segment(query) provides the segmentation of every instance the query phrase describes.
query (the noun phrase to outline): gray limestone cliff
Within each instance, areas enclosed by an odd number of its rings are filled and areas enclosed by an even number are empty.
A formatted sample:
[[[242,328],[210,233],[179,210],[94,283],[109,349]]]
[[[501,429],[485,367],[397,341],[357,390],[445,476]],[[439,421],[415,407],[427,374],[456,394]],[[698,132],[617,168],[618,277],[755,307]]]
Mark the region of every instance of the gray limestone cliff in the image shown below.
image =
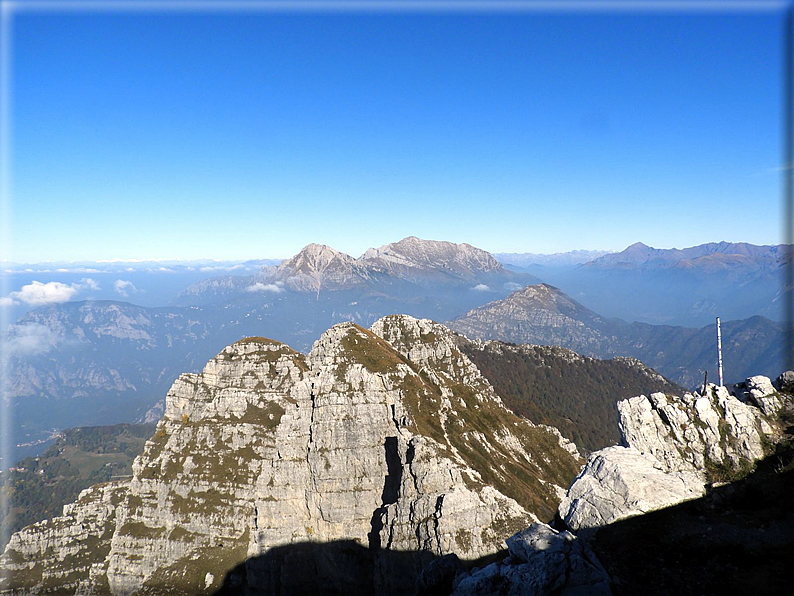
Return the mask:
[[[631,398],[618,403],[621,444],[594,452],[560,504],[559,515],[570,529],[595,528],[631,516],[662,508],[704,495],[707,485],[733,479],[749,471],[755,462],[765,456],[769,446],[775,442],[779,429],[776,418],[780,410],[792,407],[792,397],[777,391],[768,378],[755,376],[748,379],[736,389],[737,397],[729,394],[726,388],[709,385],[702,396],[696,393],[677,397],[659,393]],[[777,382],[779,387],[786,377],[784,373]]]
[[[505,537],[539,519],[550,519],[565,488],[582,465],[574,446],[549,427],[537,426],[510,413],[474,365],[458,349],[450,331],[441,325],[405,316],[390,316],[376,322],[371,331],[350,323],[338,324],[322,335],[307,356],[271,339],[247,338],[225,348],[197,374],[182,374],[167,394],[164,418],[133,466],[133,479],[89,488],[57,518],[30,526],[13,535],[0,561],[1,593],[41,593],[51,591],[80,594],[212,593],[222,586],[292,595],[316,591],[320,578],[326,592],[396,594],[413,593],[415,577],[429,560],[451,553],[469,560],[498,552]],[[344,568],[357,572],[333,574]]]

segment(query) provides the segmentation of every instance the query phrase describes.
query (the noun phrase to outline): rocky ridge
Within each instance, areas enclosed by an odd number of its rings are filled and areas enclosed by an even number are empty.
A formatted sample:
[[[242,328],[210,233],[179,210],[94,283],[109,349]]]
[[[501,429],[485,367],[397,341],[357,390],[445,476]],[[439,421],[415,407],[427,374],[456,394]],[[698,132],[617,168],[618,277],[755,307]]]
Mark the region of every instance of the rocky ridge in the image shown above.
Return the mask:
[[[562,346],[587,355],[606,353],[618,343],[609,322],[569,297],[557,288],[548,284],[542,283],[525,287],[510,294],[507,298],[489,303],[474,309],[450,323],[451,328],[473,339],[494,339],[515,343],[527,343]]]
[[[699,328],[657,325],[605,318],[581,304],[556,287],[543,283],[517,290],[505,298],[479,306],[449,322],[450,328],[474,339],[561,346],[591,357],[604,358],[627,356],[637,358],[672,381],[689,388],[703,383],[702,371],[713,369],[714,324]],[[783,364],[785,347],[785,326],[758,315],[742,320],[722,320],[725,369],[729,375],[729,382],[739,381],[753,373],[770,374],[779,371]]]
[[[276,341],[250,337],[227,347],[197,374],[182,374],[167,394],[165,415],[133,468],[133,479],[89,488],[57,518],[29,526],[13,536],[0,562],[8,575],[1,589],[26,592],[59,589],[67,593],[154,593],[166,586],[174,593],[211,593],[225,580],[233,585],[277,589],[283,594],[301,594],[317,579],[299,572],[287,580],[266,556],[278,548],[336,541],[357,546],[360,572],[355,578],[331,579],[326,587],[356,593],[412,593],[416,574],[430,559],[450,553],[470,559],[499,551],[504,537],[538,519],[549,519],[563,491],[580,466],[575,447],[549,427],[536,426],[511,414],[473,364],[457,349],[451,333],[441,325],[403,315],[380,319],[369,331],[348,322],[329,329],[305,356]],[[351,550],[340,553],[325,551],[305,563],[317,569]],[[387,553],[410,550],[415,556],[397,560]]]
[[[277,267],[264,267],[257,275],[244,277],[227,276],[205,280],[186,289],[181,295],[181,302],[186,304],[205,295],[213,297],[230,296],[256,290],[256,284],[273,284],[277,287],[299,292],[311,292],[368,289],[382,291],[401,284],[418,285],[422,287],[454,285],[490,284],[499,289],[506,283],[538,281],[528,274],[517,274],[507,270],[488,252],[465,243],[425,240],[412,236],[395,243],[369,249],[357,259],[325,245],[309,244],[294,256],[284,261]]]
[[[749,377],[736,393],[743,401],[729,394],[723,387],[708,386],[704,396],[688,394],[678,398],[661,393],[635,397],[619,403],[623,444],[594,452],[560,504],[556,528],[538,522],[507,539],[508,555],[485,566],[466,570],[459,562],[448,557],[432,563],[420,577],[418,594],[451,594],[455,596],[582,594],[610,594],[621,587],[616,578],[611,578],[593,550],[592,538],[598,529],[609,524],[605,532],[620,525],[613,523],[630,517],[634,521],[651,517],[641,515],[702,496],[707,486],[720,491],[725,482],[716,482],[715,472],[724,474],[723,479],[739,478],[760,459],[772,451],[772,444],[788,442],[782,434],[787,425],[781,413],[794,413],[794,372],[788,371],[772,383],[767,377]],[[638,558],[649,570],[639,575],[647,581],[659,564],[650,547]],[[792,543],[783,537],[792,520],[787,518],[778,532],[768,531],[769,539],[779,541],[783,550]],[[707,540],[715,558],[724,558],[718,533]],[[777,557],[782,566],[788,566],[787,551],[776,553],[776,543],[761,552]],[[731,524],[726,522],[726,545],[741,542]],[[671,534],[687,534],[686,528],[669,529],[664,539],[669,542]],[[633,594],[650,585],[636,585],[619,593]],[[621,545],[623,555],[635,545]],[[788,584],[783,578],[775,578],[775,585]],[[711,576],[704,585],[719,584]],[[707,523],[716,525],[719,512]],[[653,593],[671,593],[663,587]],[[654,546],[655,536],[644,540]],[[680,554],[682,546],[679,542],[675,550]],[[741,550],[734,559],[746,556]],[[764,533],[754,538],[763,542]],[[777,569],[773,563],[763,569]],[[676,574],[676,567],[664,575]]]
[[[457,244],[451,242],[423,240],[412,236],[398,242],[385,245],[378,248],[370,248],[360,257],[359,262],[372,266],[382,268],[391,273],[407,279],[421,279],[440,275],[450,277],[474,277],[479,274],[500,273],[505,271],[503,266],[489,253],[465,243]]]
[[[559,507],[559,515],[568,527],[575,530],[599,527],[627,517],[666,507],[705,494],[707,486],[742,475],[767,454],[766,448],[776,440],[779,429],[775,419],[781,409],[792,406],[792,397],[777,391],[785,383],[782,375],[774,387],[768,378],[756,376],[748,379],[739,394],[746,402],[730,394],[726,388],[708,385],[703,395],[687,393],[681,398],[658,393],[632,398],[619,403],[621,445],[607,448],[593,453],[582,471],[568,490]]]

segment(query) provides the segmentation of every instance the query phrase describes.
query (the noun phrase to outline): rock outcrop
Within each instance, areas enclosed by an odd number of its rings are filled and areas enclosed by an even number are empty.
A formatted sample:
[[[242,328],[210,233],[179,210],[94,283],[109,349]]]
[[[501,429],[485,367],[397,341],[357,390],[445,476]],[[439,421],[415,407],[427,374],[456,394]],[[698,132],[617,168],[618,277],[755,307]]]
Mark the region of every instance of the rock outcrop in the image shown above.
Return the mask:
[[[605,596],[611,594],[609,577],[585,541],[579,539],[568,531],[559,532],[545,524],[536,523],[505,540],[509,556],[500,562],[494,562],[484,568],[458,574],[453,581],[452,596],[490,596],[496,594],[523,596],[546,596],[550,594]]]
[[[744,401],[752,404],[756,406],[767,416],[774,416],[780,411],[784,404],[783,398],[776,390],[769,378],[762,376],[754,376],[746,379],[744,382],[737,385],[736,390],[737,395]],[[785,384],[785,372],[778,380],[776,384],[780,385]]]
[[[574,446],[552,428],[535,425],[510,413],[474,365],[457,348],[451,333],[442,325],[405,316],[392,316],[379,320],[370,331],[348,322],[327,330],[306,357],[283,344],[262,338],[247,338],[227,347],[196,374],[182,374],[167,394],[165,415],[134,466],[132,480],[91,487],[58,518],[31,526],[13,536],[0,562],[5,574],[1,589],[24,593],[58,589],[66,593],[157,593],[210,593],[223,585],[301,595],[322,577],[327,591],[394,594],[413,593],[415,577],[428,561],[451,552],[467,560],[498,552],[505,537],[539,519],[550,519],[561,495],[581,464]],[[333,575],[354,565],[356,574]],[[286,569],[300,559],[302,569]],[[412,556],[389,556],[404,551]]]
[[[737,393],[750,396],[759,407],[745,403],[730,394],[724,387],[708,386],[703,396],[696,393],[675,397],[660,393],[636,397],[619,402],[621,445],[594,452],[560,504],[559,515],[569,528],[575,530],[598,527],[631,516],[672,505],[704,494],[707,484],[731,479],[748,471],[755,461],[765,456],[765,446],[774,440],[776,425],[771,416],[792,399],[776,392],[768,378],[752,376]]]

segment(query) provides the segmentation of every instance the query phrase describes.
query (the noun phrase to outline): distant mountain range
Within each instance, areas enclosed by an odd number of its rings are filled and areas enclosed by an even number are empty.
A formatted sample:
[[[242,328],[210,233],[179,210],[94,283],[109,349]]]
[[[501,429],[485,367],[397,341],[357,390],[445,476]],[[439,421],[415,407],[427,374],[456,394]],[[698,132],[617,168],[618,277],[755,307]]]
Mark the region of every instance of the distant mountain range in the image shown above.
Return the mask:
[[[657,249],[638,242],[617,253],[607,254],[588,263],[588,267],[608,268],[613,267],[639,267],[647,269],[671,267],[689,269],[701,268],[708,270],[742,267],[753,269],[775,269],[787,260],[790,264],[791,255],[786,252],[784,245],[761,246],[744,243],[732,243],[726,242],[710,243],[682,249]]]
[[[580,304],[557,288],[545,283],[524,288],[503,299],[478,307],[449,323],[451,328],[471,338],[500,340],[508,342],[563,346],[585,355],[606,358],[617,356],[633,356],[670,379],[686,387],[694,387],[703,380],[703,371],[710,370],[714,381],[716,354],[716,328],[714,324],[698,328],[627,322],[620,319],[607,319]],[[724,321],[722,325],[724,360],[726,382],[737,382],[755,373],[774,377],[784,366],[785,335],[784,325],[759,316],[738,321]]]
[[[700,383],[703,369],[713,370],[713,332],[710,327],[694,328],[649,325],[609,319],[579,304],[577,296],[567,295],[527,273],[508,270],[487,252],[465,244],[431,241],[410,237],[399,242],[371,249],[357,259],[323,245],[312,244],[278,265],[266,265],[253,275],[214,277],[189,286],[178,298],[178,304],[166,307],[143,307],[124,302],[96,300],[45,306],[29,312],[7,330],[5,338],[11,400],[15,407],[15,443],[38,441],[54,428],[144,420],[149,409],[156,406],[180,371],[196,369],[224,347],[245,336],[262,336],[282,341],[305,353],[324,330],[339,322],[352,321],[366,327],[385,315],[398,313],[452,323],[453,327],[467,335],[521,343],[560,345],[592,357],[634,356],[686,388]],[[724,314],[725,368],[729,380],[742,380],[745,371],[776,376],[782,353],[782,325],[758,316],[729,322]],[[624,301],[629,307],[644,290],[641,275],[632,287],[606,293],[612,302]],[[601,259],[568,269],[572,272],[593,272],[593,279],[625,265],[598,265]],[[644,263],[661,260],[653,253],[636,246],[628,252]],[[752,286],[738,292],[738,281],[721,293],[734,299],[745,294],[756,300]],[[768,254],[744,244],[747,254]]]
[[[567,267],[586,263],[608,254],[610,254],[610,251],[600,250],[573,250],[573,251],[553,253],[549,254],[531,253],[494,253],[493,255],[500,263],[519,268],[525,268],[534,266],[543,267]]]
[[[525,284],[540,281],[531,275],[509,271],[489,253],[467,244],[424,240],[414,237],[408,237],[398,242],[370,249],[357,259],[324,245],[310,243],[296,255],[277,266],[266,266],[253,276],[227,276],[209,279],[192,285],[179,295],[177,305],[206,303],[252,293],[278,293],[285,290],[319,295],[323,292],[354,290],[368,294],[406,296],[432,295],[449,297],[450,288],[457,294],[463,289],[474,291],[473,302],[482,302],[483,292],[507,294]]]
[[[368,326],[386,314],[402,313],[444,321],[538,280],[531,275],[508,271],[488,253],[466,244],[426,241],[412,237],[369,251],[358,260],[324,245],[311,244],[277,266],[264,266],[255,275],[215,277],[192,285],[179,297],[179,305],[164,307],[143,307],[124,302],[96,300],[49,305],[28,312],[6,331],[5,340],[9,361],[9,385],[17,421],[16,443],[33,442],[53,428],[132,421],[156,405],[181,370],[194,370],[222,348],[243,337],[255,335],[278,339],[306,352],[327,327],[346,320]]]
[[[638,242],[617,253],[606,254],[585,263],[553,266],[529,265],[519,268],[561,289],[571,297],[585,303],[603,316],[648,323],[699,326],[707,324],[719,316],[726,320],[760,315],[775,321],[785,321],[784,305],[786,296],[793,291],[787,281],[791,277],[792,249],[790,245],[759,246],[745,243],[718,242],[681,249],[657,249]],[[518,257],[514,255],[504,263],[518,263]]]

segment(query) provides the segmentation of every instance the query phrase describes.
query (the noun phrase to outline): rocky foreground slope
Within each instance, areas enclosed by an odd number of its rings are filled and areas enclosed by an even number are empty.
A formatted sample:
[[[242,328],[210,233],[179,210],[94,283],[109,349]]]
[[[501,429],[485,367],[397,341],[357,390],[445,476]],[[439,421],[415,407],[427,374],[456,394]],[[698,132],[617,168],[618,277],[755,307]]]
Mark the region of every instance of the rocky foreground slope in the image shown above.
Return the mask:
[[[574,530],[597,527],[637,514],[658,509],[706,494],[707,485],[741,476],[751,469],[754,463],[766,455],[765,449],[774,443],[779,433],[775,420],[779,412],[792,401],[791,396],[778,391],[766,377],[756,376],[746,380],[734,397],[725,388],[709,385],[703,395],[686,393],[683,397],[668,396],[662,393],[634,397],[619,403],[621,444],[593,453],[561,503],[559,512],[566,525]],[[776,383],[778,387],[787,387],[787,376],[781,376]]]
[[[13,536],[0,562],[3,591],[17,593],[59,592],[83,594],[182,593],[211,593],[220,587],[253,588],[283,594],[322,592],[412,594],[419,570],[433,558],[452,553],[468,560],[498,552],[505,537],[539,519],[550,519],[563,492],[582,464],[574,447],[552,428],[533,425],[509,412],[476,367],[459,351],[450,332],[442,325],[405,316],[391,316],[377,321],[369,331],[351,323],[336,325],[321,336],[307,357],[278,342],[253,337],[230,345],[208,363],[200,374],[182,374],[167,394],[165,416],[133,467],[133,479],[94,486],[65,508],[62,516],[27,527]]]
[[[679,397],[657,393],[619,402],[622,444],[594,452],[560,504],[558,524],[568,527],[562,531],[537,522],[506,540],[508,555],[483,567],[467,570],[451,557],[434,563],[425,572],[419,582],[432,585],[436,593],[458,596],[581,594],[622,594],[733,593],[738,579],[760,566],[775,573],[774,579],[757,574],[754,593],[779,594],[781,585],[790,588],[790,555],[794,550],[790,529],[794,527],[794,515],[779,507],[773,510],[786,517],[769,520],[763,511],[751,518],[754,503],[740,503],[744,518],[734,521],[718,512],[709,516],[707,524],[698,524],[707,512],[694,509],[694,520],[680,504],[675,511],[666,508],[696,499],[708,492],[710,498],[700,506],[713,510],[731,498],[724,481],[740,478],[756,466],[756,462],[783,445],[790,452],[790,441],[782,431],[791,429],[794,410],[794,372],[783,373],[773,385],[767,377],[750,377],[730,396],[725,388],[709,385],[703,395],[689,394]],[[684,581],[676,577],[678,567],[688,566],[682,557],[717,564],[726,577],[715,577],[706,569],[687,569]],[[779,500],[782,475],[765,477]],[[626,525],[655,530],[656,536],[639,535]],[[701,543],[709,552],[692,554],[689,542]],[[765,529],[745,525],[747,519],[770,525]],[[597,557],[588,541],[596,530]],[[628,569],[621,559],[628,559],[642,571]],[[751,499],[769,509],[758,493]],[[792,463],[789,454],[787,468],[789,487]],[[611,539],[599,544],[600,530]],[[619,538],[635,540],[634,544],[619,543]],[[660,590],[658,583],[662,576],[666,582]],[[755,486],[754,492],[764,491],[764,486]],[[606,569],[598,558],[609,561]],[[624,585],[613,572],[622,574]]]

